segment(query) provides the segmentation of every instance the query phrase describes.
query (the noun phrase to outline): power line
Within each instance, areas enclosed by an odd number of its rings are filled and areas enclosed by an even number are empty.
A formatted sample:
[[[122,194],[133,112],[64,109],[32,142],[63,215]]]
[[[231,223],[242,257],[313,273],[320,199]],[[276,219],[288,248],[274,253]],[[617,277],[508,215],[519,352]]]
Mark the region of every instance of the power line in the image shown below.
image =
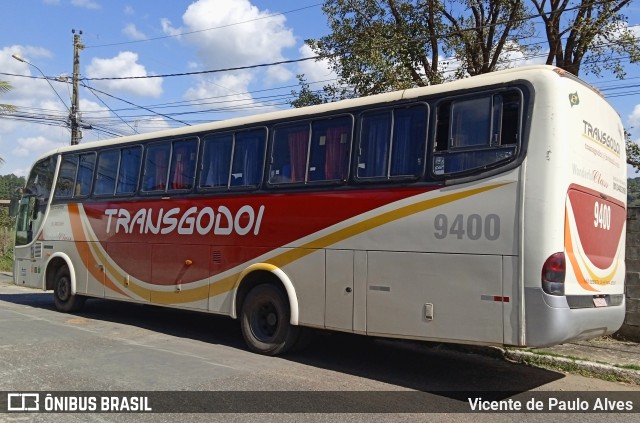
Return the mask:
[[[186,76],[233,71],[259,68],[302,62],[319,58],[322,56],[314,56],[298,59],[286,60],[274,62],[243,66],[219,69],[199,71],[190,72],[155,75],[136,76],[116,77],[81,78],[84,81],[118,80],[148,79],[155,78],[161,78],[181,76]]]
[[[128,126],[136,133],[138,132],[125,121],[115,112],[102,100],[92,88],[87,85],[84,85],[107,109],[116,116],[124,123]]]
[[[81,83],[82,86],[88,89],[93,90],[107,96],[123,102],[128,104],[148,111],[155,114],[177,122],[181,123],[185,125],[190,126],[188,123],[175,119],[170,116],[160,113],[154,111],[154,110],[147,108],[143,106],[136,105],[133,103],[113,95],[107,93],[97,89],[90,87],[84,83]]]

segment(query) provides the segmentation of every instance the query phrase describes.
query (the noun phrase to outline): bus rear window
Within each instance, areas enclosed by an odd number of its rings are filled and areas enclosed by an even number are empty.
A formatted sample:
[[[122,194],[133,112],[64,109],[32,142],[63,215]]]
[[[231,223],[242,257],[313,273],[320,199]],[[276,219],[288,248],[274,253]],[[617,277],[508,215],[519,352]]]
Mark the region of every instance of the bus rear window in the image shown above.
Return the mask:
[[[479,170],[481,171],[508,162],[515,157],[519,143],[522,96],[518,90],[500,93],[446,101],[439,103],[436,114],[437,118],[432,172],[435,176],[461,174]]]

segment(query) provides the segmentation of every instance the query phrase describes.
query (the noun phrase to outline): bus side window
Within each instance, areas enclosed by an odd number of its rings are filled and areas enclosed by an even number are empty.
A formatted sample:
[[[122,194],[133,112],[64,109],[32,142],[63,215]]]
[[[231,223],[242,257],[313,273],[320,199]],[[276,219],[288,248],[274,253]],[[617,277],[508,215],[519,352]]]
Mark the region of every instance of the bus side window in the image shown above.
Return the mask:
[[[209,135],[204,138],[203,156],[200,177],[200,188],[213,188],[228,187],[230,174],[232,148],[233,148],[233,134],[224,134],[222,135]]]
[[[322,120],[314,121],[312,125],[312,137],[309,154],[308,175],[308,181],[346,181],[348,174],[348,168],[350,148],[351,143],[352,121],[351,117],[341,117]]]
[[[96,178],[94,186],[94,195],[113,195],[115,191],[116,177],[119,162],[120,150],[107,150],[99,153],[98,160],[96,174]]]
[[[500,145],[506,145],[517,144],[519,140],[519,125],[520,117],[521,101],[519,93],[513,92],[508,92],[501,96],[502,98],[502,116],[500,129]]]
[[[159,143],[149,144],[146,150],[144,165],[143,185],[142,190],[148,192],[160,191],[165,192],[167,187],[169,164],[171,152],[171,143],[167,142]]]
[[[173,145],[173,151],[169,178],[171,190],[189,190],[193,188],[195,181],[195,168],[198,144],[197,140],[194,138],[192,139],[176,141]]]
[[[69,198],[73,196],[78,163],[78,156],[75,154],[71,154],[63,156],[61,165],[56,183],[56,187],[54,193],[54,198]]]
[[[360,141],[358,153],[357,172],[356,177],[362,179],[372,178],[383,179],[400,178],[404,179],[418,177],[423,173],[427,133],[428,107],[423,104],[416,104],[405,107],[400,107],[387,111],[376,111],[363,114],[361,121]]]
[[[428,110],[425,105],[418,105],[406,108],[394,110],[394,120],[392,146],[389,174],[390,177],[417,176],[422,173],[426,142],[427,140],[427,124]]]
[[[520,91],[513,90],[504,93],[446,101],[439,104],[436,115],[437,123],[432,171],[434,175],[450,175],[477,170],[483,170],[509,161],[516,156],[516,152],[519,142],[521,95]]]
[[[262,129],[243,132],[239,132],[235,134],[232,166],[230,184],[231,187],[257,187],[261,182],[263,170],[264,154],[266,143],[266,131]]]
[[[310,127],[308,123],[284,127],[277,127],[275,131],[273,143],[271,167],[269,174],[269,183],[275,184],[286,183],[304,183],[306,179],[306,168],[309,145]]]
[[[361,130],[359,143],[358,158],[356,174],[357,178],[365,178],[386,177],[387,173],[387,167],[391,134],[391,111],[384,111],[382,112],[372,112],[364,114],[361,120]]]
[[[274,134],[268,182],[274,185],[295,183],[302,184],[327,181],[345,181],[348,175],[348,167],[350,152],[352,125],[352,119],[349,115],[315,120],[310,123],[308,122],[276,127]]]
[[[135,192],[137,188],[141,162],[142,149],[139,145],[134,147],[123,148],[121,152],[121,157],[118,174],[118,181],[116,191],[117,194],[131,194]]]
[[[96,153],[87,153],[79,155],[79,164],[76,181],[74,197],[85,197],[89,195],[91,191],[92,184],[96,159]]]

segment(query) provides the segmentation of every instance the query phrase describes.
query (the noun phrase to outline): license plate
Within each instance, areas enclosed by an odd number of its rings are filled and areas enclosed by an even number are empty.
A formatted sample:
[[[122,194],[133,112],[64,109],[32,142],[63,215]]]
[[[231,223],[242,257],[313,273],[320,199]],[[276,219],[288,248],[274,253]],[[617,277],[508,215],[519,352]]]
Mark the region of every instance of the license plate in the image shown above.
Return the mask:
[[[599,297],[597,298],[593,298],[593,302],[596,308],[597,307],[606,307],[607,305],[606,299],[604,298]]]

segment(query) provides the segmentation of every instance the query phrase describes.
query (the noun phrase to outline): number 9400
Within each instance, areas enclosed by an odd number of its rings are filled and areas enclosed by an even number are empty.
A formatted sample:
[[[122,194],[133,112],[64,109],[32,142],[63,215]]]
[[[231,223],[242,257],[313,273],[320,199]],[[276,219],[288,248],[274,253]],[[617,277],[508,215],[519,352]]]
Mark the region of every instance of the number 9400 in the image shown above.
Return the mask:
[[[596,200],[594,208],[594,227],[603,229],[610,230],[611,226],[611,206],[604,204],[600,204]]]
[[[434,236],[438,239],[444,239],[450,236],[454,236],[458,239],[463,239],[478,240],[483,237],[488,240],[493,241],[497,240],[500,236],[500,217],[495,214],[490,214],[484,217],[478,214],[473,214],[466,216],[462,214],[458,214],[453,219],[450,225],[448,216],[443,214],[439,214],[435,217],[434,224],[435,231]]]

